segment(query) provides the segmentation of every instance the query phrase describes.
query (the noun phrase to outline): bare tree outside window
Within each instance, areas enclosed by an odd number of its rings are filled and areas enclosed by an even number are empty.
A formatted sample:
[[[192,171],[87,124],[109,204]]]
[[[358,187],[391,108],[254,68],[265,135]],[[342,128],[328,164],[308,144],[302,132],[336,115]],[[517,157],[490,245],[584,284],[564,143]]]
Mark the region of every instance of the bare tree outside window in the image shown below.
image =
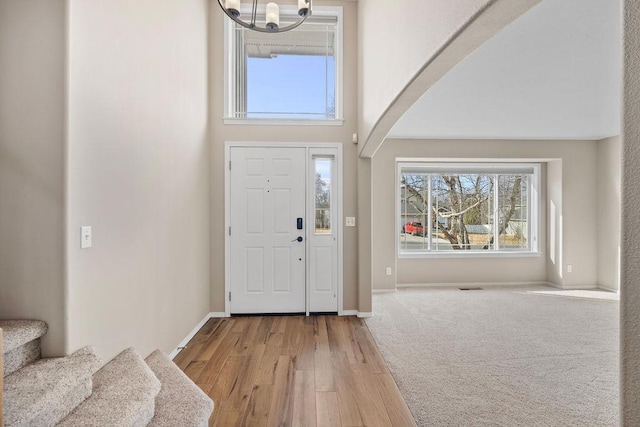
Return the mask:
[[[408,171],[401,174],[400,189],[401,249],[419,251],[459,251],[530,250],[529,233],[529,176],[524,174],[454,173],[423,173]]]
[[[315,176],[315,232],[319,234],[326,234],[331,233],[331,170],[332,160],[319,158],[315,160],[316,171]]]

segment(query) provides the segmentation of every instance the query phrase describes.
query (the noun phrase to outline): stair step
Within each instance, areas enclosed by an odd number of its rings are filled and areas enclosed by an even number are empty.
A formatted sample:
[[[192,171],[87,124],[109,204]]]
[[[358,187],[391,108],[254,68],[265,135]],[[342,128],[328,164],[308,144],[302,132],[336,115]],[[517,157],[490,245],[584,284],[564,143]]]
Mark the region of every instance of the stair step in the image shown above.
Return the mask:
[[[40,338],[46,334],[48,327],[45,322],[37,320],[0,320],[0,328],[3,329],[4,336],[3,341],[4,363],[4,377],[41,358]]]
[[[35,320],[0,320],[0,328],[3,329],[4,336],[3,341],[4,348],[3,350],[5,354],[29,342],[39,338],[46,334],[48,327],[45,321]]]
[[[178,366],[159,350],[156,350],[144,359],[161,383],[161,389],[155,400],[155,415],[149,426],[163,427],[186,426],[207,426],[214,407],[213,401],[194,383],[180,370]]]
[[[73,409],[91,394],[92,386],[92,376],[103,363],[92,348],[88,347],[78,351],[67,357],[40,360],[4,378],[4,394],[5,426],[52,426],[69,414]]]
[[[59,426],[146,426],[154,416],[155,398],[162,385],[141,357],[131,347],[121,353],[99,370],[93,377],[93,394],[73,411],[70,415],[61,422]]]

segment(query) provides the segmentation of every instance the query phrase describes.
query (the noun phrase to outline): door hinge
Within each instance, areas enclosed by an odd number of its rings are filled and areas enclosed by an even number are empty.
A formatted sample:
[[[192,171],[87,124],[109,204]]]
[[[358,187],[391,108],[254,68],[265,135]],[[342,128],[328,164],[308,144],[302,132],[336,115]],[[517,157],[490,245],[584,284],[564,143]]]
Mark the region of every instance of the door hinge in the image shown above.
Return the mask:
[[[229,162],[229,170],[231,170],[232,169],[231,162],[230,160]]]
[[[231,303],[231,292],[229,292],[229,300]]]
[[[229,232],[229,236],[231,236],[231,227],[229,227],[228,234]]]

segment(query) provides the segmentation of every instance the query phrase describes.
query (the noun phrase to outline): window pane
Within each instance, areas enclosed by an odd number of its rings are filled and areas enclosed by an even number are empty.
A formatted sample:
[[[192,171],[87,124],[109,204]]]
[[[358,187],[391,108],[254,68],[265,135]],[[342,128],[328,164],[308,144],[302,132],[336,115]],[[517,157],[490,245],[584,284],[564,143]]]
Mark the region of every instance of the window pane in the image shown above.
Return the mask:
[[[498,190],[499,196],[498,207],[499,219],[498,223],[499,243],[500,249],[507,250],[519,249],[528,249],[528,207],[527,203],[528,187],[528,177],[523,175],[500,175],[498,180],[499,184]]]
[[[434,214],[437,218],[433,225],[433,249],[440,251],[473,250],[493,250],[492,233],[492,207],[493,177],[488,175],[460,174],[451,175],[433,174],[432,193]]]
[[[406,173],[402,175],[401,188],[401,216],[400,245],[403,250],[412,251],[423,251],[429,249],[427,228],[428,220],[428,202],[429,174]]]
[[[315,161],[315,234],[331,234],[331,191],[332,159],[325,159],[317,158]]]
[[[336,72],[334,48],[336,24],[305,23],[294,32],[277,34],[261,33],[242,29],[243,34],[246,81],[246,109],[242,112],[243,102],[237,102],[237,117],[255,118],[335,119],[335,76]]]

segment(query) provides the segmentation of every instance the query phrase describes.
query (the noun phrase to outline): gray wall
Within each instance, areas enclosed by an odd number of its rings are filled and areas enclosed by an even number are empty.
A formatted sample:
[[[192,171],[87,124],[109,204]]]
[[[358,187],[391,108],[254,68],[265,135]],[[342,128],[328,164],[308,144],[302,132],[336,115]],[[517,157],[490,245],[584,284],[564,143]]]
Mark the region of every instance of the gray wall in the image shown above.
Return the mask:
[[[597,156],[597,173],[598,197],[597,201],[598,227],[598,285],[602,288],[614,291],[619,291],[620,237],[621,233],[620,222],[621,192],[621,140],[619,136],[598,141]]]
[[[48,322],[50,331],[43,341],[43,351],[46,356],[60,355],[64,353],[64,186],[64,169],[65,79],[65,0],[0,0],[0,317],[5,318],[38,318]]]
[[[211,105],[210,120],[212,130],[210,159],[211,168],[211,309],[215,312],[224,312],[224,281],[225,275],[224,242],[224,214],[224,142],[229,141],[258,142],[296,142],[307,143],[320,142],[343,143],[343,216],[357,216],[357,146],[352,143],[352,136],[356,131],[357,114],[356,95],[356,64],[357,41],[356,37],[357,3],[350,1],[323,1],[322,6],[343,6],[344,17],[344,124],[340,126],[270,126],[248,125],[227,125],[223,124],[224,110],[224,23],[225,15],[214,3],[210,12],[211,25],[210,38],[210,75],[211,79],[210,94]],[[363,310],[358,305],[358,286],[357,230],[361,228],[357,220],[357,227],[344,227],[344,255],[343,259],[344,271],[344,310]]]
[[[68,352],[92,343],[103,357],[108,358],[130,345],[145,355],[157,347],[169,353],[209,311],[209,154],[207,124],[207,38],[209,1],[205,0],[111,0],[70,0],[67,187],[67,290]],[[81,250],[79,246],[79,229],[86,225],[93,226],[93,248]]]
[[[501,141],[467,140],[387,140],[373,159],[373,271],[374,289],[394,289],[396,285],[419,284],[508,282],[551,282],[564,288],[597,286],[597,248],[596,221],[596,160],[597,146],[595,141]],[[478,258],[472,259],[450,258],[430,258],[396,259],[396,157],[413,157],[449,159],[457,158],[472,159],[535,159],[554,162],[549,164],[548,182],[542,181],[541,257],[519,258]],[[552,201],[558,223],[552,237],[546,220]],[[552,252],[546,242],[556,245],[555,260],[549,259]],[[566,264],[573,264],[573,273],[566,273]],[[386,276],[386,267],[394,267],[392,276]]]
[[[637,426],[640,419],[640,356],[640,291],[640,215],[640,188],[637,183],[640,176],[640,3],[636,0],[624,0],[624,36],[625,40],[624,51],[624,100],[622,148],[623,157],[622,174],[622,210],[621,301],[621,354],[622,426]]]

